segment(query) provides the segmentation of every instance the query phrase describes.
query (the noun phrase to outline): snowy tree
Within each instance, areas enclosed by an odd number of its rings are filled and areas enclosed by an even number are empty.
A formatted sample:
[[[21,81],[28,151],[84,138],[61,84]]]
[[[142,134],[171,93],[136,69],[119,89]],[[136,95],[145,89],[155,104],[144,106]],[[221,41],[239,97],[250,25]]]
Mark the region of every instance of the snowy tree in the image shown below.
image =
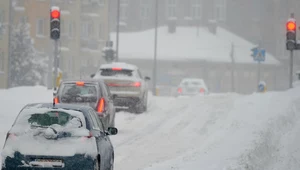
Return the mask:
[[[12,33],[11,47],[12,52],[10,58],[11,56],[11,65],[10,69],[11,75],[11,83],[12,87],[19,86],[30,86],[39,84],[42,80],[42,76],[45,72],[47,67],[45,64],[45,57],[38,55],[33,45],[30,35],[30,28],[29,24],[23,21],[17,25],[13,28]]]

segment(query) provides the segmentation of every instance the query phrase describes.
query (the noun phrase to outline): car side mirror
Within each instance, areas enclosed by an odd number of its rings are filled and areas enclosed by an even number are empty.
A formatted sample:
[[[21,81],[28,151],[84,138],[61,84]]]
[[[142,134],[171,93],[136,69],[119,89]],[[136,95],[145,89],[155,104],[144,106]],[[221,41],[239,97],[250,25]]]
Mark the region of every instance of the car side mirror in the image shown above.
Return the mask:
[[[114,135],[118,134],[118,129],[114,127],[108,127],[108,130],[107,130],[109,134],[110,135]]]
[[[151,78],[147,76],[146,75],[145,80],[147,80],[147,81],[151,80]]]
[[[95,74],[91,74],[90,77],[93,78],[95,77]]]

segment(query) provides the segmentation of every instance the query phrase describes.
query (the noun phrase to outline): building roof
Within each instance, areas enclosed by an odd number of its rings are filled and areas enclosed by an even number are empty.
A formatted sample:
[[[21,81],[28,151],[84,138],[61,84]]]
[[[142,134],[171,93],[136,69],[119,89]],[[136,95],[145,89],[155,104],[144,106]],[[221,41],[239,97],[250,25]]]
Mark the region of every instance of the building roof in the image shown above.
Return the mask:
[[[176,33],[172,34],[168,33],[168,28],[166,26],[158,28],[158,39],[157,60],[204,60],[210,62],[231,62],[232,43],[234,47],[234,57],[236,63],[251,63],[256,64],[251,56],[251,49],[255,47],[255,45],[236,35],[220,27],[217,28],[217,34],[215,35],[211,33],[204,27],[200,27],[198,31],[196,27],[177,27]],[[120,33],[119,40],[119,55],[120,59],[153,59],[154,55],[154,37],[155,33],[153,29],[144,31],[131,33]],[[268,53],[266,53],[266,60],[261,64],[281,64],[275,57]],[[114,42],[116,39],[116,33],[112,33],[111,37]]]

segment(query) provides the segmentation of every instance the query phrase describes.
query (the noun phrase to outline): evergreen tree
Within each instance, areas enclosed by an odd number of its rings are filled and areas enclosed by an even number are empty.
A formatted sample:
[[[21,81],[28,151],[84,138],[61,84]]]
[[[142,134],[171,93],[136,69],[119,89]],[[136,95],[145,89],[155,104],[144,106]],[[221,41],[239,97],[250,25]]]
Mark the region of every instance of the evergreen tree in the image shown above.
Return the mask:
[[[45,58],[41,56],[37,55],[37,53],[34,47],[29,33],[30,29],[29,24],[22,20],[17,26],[13,28],[12,32],[11,49],[12,47],[11,60],[11,79],[12,87],[19,86],[30,86],[40,84],[40,83],[45,72],[45,62]]]

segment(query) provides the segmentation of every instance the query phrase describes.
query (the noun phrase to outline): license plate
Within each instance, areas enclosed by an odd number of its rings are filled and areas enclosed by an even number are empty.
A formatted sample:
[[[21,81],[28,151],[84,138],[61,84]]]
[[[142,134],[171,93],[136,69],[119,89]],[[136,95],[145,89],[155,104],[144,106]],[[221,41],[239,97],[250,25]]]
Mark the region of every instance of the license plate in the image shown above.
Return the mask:
[[[35,159],[36,162],[47,162],[52,163],[50,162],[57,163],[62,163],[62,160],[58,160],[48,159]]]

